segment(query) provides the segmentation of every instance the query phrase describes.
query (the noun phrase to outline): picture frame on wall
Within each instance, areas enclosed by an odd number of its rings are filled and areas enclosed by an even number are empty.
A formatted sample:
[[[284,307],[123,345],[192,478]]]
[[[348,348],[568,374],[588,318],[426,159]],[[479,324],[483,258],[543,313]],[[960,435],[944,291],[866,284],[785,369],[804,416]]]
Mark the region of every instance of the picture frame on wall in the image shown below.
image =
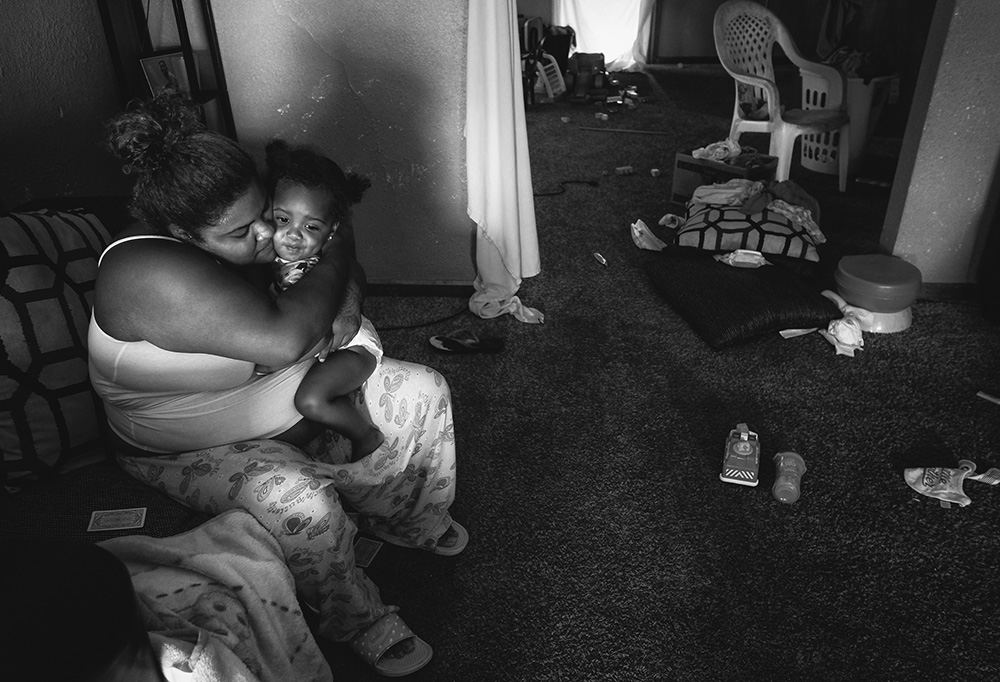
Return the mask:
[[[156,55],[140,59],[150,92],[154,96],[169,88],[190,97],[191,91],[185,61],[184,54],[180,51]]]

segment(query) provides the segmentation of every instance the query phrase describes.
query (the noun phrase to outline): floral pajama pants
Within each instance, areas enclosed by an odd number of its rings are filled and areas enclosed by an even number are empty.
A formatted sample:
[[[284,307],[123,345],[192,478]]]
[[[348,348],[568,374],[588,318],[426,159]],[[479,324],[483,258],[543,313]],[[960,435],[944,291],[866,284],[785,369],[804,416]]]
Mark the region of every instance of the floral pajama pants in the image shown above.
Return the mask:
[[[450,392],[443,375],[425,366],[386,358],[357,394],[358,402],[387,437],[382,446],[358,462],[349,463],[350,442],[329,431],[302,450],[277,440],[252,440],[188,452],[156,456],[119,455],[118,462],[129,474],[189,507],[213,514],[239,507],[251,513],[278,540],[301,597],[320,612],[320,630],[326,639],[345,642],[397,607],[384,604],[374,583],[355,565],[353,543],[358,527],[394,544],[431,549],[451,524],[449,508],[455,496],[456,458]]]

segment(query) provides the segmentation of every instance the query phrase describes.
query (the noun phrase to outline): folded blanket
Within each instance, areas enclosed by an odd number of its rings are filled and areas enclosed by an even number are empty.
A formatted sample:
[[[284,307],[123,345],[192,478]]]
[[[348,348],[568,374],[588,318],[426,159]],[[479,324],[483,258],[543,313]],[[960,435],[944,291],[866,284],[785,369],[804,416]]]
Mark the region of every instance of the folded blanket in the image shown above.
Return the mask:
[[[99,544],[127,564],[140,604],[143,618],[168,680],[221,681],[249,681],[332,680],[332,673],[304,619],[296,597],[294,583],[277,542],[247,511],[233,510],[221,514],[189,532],[166,538],[139,536],[118,537]]]

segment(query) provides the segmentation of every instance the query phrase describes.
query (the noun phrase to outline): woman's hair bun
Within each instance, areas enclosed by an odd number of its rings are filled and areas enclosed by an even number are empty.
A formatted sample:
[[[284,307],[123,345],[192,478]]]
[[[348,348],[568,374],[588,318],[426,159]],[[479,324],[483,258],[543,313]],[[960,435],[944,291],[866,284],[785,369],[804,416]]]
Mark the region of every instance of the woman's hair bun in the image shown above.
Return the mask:
[[[178,144],[194,133],[204,129],[197,112],[188,99],[176,92],[166,91],[147,101],[133,103],[129,110],[112,120],[108,125],[108,145],[113,154],[122,161],[124,173],[153,173],[168,163]]]

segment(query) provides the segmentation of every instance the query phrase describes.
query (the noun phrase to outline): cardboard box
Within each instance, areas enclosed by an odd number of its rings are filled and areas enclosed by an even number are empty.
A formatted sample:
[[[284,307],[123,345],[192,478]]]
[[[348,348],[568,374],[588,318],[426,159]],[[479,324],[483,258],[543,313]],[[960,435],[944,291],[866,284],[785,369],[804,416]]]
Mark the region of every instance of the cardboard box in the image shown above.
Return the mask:
[[[676,153],[672,182],[672,190],[671,201],[681,204],[687,203],[697,186],[726,182],[734,178],[767,181],[773,179],[777,164],[777,157],[761,155],[757,158],[760,163],[748,168],[721,162],[695,158],[688,154]]]

